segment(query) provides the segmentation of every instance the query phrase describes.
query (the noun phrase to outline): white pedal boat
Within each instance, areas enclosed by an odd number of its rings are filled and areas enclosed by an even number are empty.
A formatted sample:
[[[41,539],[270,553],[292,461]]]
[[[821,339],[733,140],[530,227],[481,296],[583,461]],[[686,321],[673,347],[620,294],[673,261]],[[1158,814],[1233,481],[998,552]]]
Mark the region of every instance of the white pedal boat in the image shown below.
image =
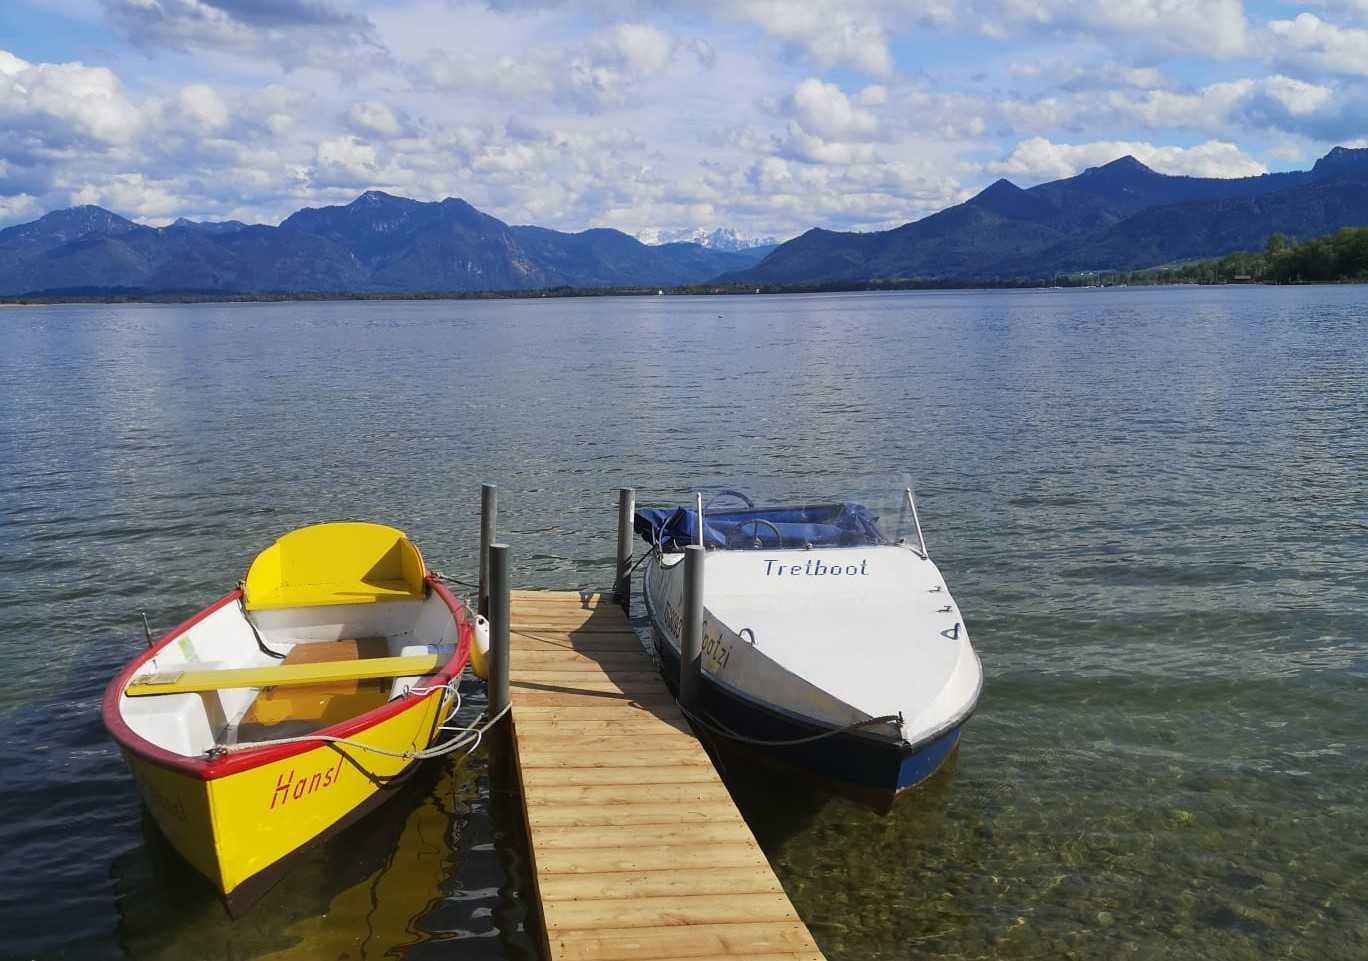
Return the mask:
[[[962,727],[976,708],[983,674],[960,612],[937,566],[927,557],[909,490],[902,508],[915,526],[916,542],[884,536],[872,511],[853,503],[715,510],[708,507],[637,510],[634,529],[652,548],[645,566],[643,592],[666,682],[677,691],[684,582],[684,547],[697,542],[705,546],[702,681],[698,713],[704,724],[758,746],[767,754],[854,789],[855,793],[884,803],[933,774],[957,746]]]

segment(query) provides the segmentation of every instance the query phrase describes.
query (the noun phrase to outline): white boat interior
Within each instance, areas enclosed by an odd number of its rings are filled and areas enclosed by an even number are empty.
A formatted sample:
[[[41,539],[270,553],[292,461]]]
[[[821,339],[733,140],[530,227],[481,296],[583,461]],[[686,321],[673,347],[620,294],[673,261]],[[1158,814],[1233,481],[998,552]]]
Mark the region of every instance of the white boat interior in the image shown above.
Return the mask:
[[[459,638],[453,614],[442,599],[434,593],[422,598],[248,611],[238,601],[225,604],[175,638],[138,669],[138,674],[174,671],[255,668],[398,656],[437,655],[444,661],[452,654]],[[362,713],[402,695],[420,679],[415,676],[369,680],[339,680],[289,687],[230,688],[144,697],[121,696],[119,707],[123,719],[135,733],[164,750],[189,757],[199,756],[213,747],[304,734]],[[273,658],[263,647],[283,656]]]

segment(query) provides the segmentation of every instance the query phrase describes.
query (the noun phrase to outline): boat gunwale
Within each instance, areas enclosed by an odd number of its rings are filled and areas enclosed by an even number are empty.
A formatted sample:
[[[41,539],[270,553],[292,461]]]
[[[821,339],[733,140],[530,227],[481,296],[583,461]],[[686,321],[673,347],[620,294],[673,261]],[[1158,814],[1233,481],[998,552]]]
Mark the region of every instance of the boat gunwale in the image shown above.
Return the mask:
[[[105,690],[101,706],[103,724],[119,746],[141,760],[206,782],[311,751],[328,744],[320,739],[236,751],[212,758],[187,756],[167,750],[137,734],[123,718],[120,709],[121,698],[136,671],[173,641],[210,616],[244,596],[239,587],[193,615],[169,631],[159,642],[143,651],[111,680]],[[450,610],[457,628],[458,641],[452,655],[439,671],[421,678],[425,685],[437,687],[447,684],[462,673],[469,658],[473,629],[464,607],[448,588],[429,573],[423,580]],[[315,733],[338,737],[349,737],[419,706],[428,698],[439,694],[439,690],[431,690],[416,697],[400,697],[363,713],[320,729]]]

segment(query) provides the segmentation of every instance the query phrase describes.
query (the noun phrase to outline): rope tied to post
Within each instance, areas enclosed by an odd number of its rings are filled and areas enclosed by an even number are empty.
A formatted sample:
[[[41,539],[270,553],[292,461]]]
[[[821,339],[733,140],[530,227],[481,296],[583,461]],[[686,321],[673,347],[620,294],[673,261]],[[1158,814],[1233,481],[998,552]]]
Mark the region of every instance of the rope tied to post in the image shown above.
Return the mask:
[[[713,734],[753,746],[771,747],[797,746],[818,742],[863,728],[888,723],[897,723],[901,729],[903,721],[902,713],[874,717],[855,722],[810,736],[790,739],[763,739],[743,735],[731,730],[712,718],[706,718],[679,703],[680,711],[691,721]]]

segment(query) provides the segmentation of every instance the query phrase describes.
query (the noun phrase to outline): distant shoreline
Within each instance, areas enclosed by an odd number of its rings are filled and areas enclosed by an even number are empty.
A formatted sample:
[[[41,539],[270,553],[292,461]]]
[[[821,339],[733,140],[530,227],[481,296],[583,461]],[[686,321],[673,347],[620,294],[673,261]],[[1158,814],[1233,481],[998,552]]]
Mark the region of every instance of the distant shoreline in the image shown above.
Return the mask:
[[[1335,286],[1361,284],[1364,280],[1347,280],[1276,284],[1259,281],[1200,283],[1190,281],[1099,283],[995,282],[990,281],[854,283],[720,287],[710,285],[675,288],[604,288],[466,292],[318,293],[314,292],[247,294],[184,292],[143,292],[123,294],[45,294],[0,297],[0,307],[10,308],[73,305],[133,305],[344,302],[378,301],[401,302],[481,300],[523,300],[610,297],[702,296],[740,296],[853,292],[1090,289],[1105,289],[1135,287],[1259,286]]]

